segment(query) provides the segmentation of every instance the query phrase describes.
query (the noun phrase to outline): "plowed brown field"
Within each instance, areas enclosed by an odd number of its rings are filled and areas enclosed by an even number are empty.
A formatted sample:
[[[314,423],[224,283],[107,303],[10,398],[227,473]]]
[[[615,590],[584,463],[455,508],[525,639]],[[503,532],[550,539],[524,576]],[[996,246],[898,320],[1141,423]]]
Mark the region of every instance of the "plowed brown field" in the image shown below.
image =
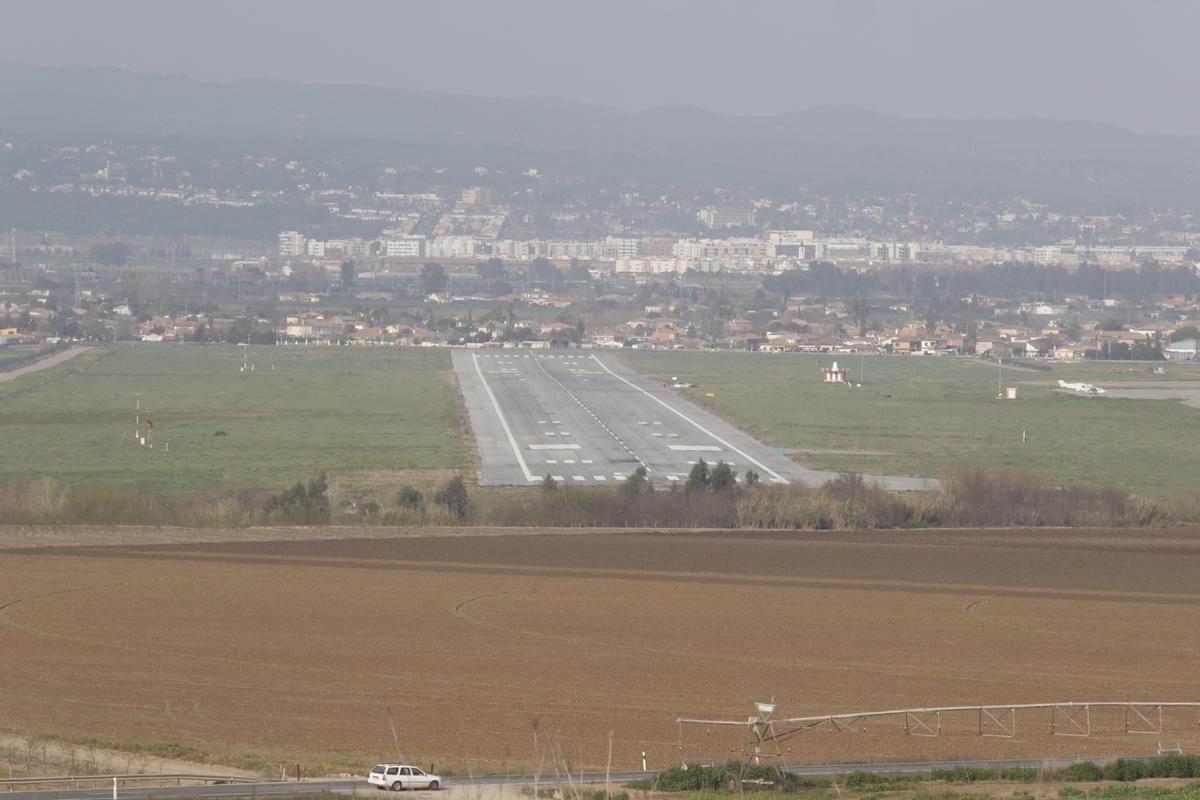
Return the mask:
[[[725,756],[740,739],[698,729],[678,734],[676,715],[745,718],[753,702],[774,697],[787,715],[933,705],[1084,700],[1200,700],[1200,534],[1192,530],[859,533],[768,535],[615,533],[208,544],[0,551],[0,729],[124,745],[176,743],[201,750],[220,762],[356,767],[397,755],[457,769],[503,770],[534,765],[534,729],[576,765],[603,765],[612,732],[614,767],[636,767],[644,749],[652,766]],[[1169,714],[1163,736],[1124,735],[1120,715],[1094,713],[1092,738],[1049,736],[1048,717],[1023,716],[1015,739],[980,738],[960,719],[940,739],[905,736],[897,722],[874,722],[866,732],[808,733],[789,741],[791,761],[839,761],[870,758],[1145,753],[1164,741],[1200,749],[1197,716]]]

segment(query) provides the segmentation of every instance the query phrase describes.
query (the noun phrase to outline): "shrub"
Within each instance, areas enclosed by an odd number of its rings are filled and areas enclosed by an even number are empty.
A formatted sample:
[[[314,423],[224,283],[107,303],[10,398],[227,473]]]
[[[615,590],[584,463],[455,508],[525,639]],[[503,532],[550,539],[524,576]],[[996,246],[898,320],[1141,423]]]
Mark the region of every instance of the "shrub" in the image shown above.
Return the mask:
[[[1200,777],[1200,756],[1177,754],[1170,754],[1155,758],[1142,763],[1151,770],[1151,777],[1176,778],[1191,778]]]
[[[309,480],[307,484],[298,482],[288,490],[270,498],[264,510],[268,515],[289,523],[327,523],[330,518],[330,503],[327,495],[328,483],[325,473],[321,473],[318,477]]]
[[[1116,781],[1135,781],[1144,778],[1189,778],[1200,777],[1200,756],[1175,754],[1171,754],[1142,761],[1120,759],[1102,768],[1102,779]]]
[[[736,485],[736,472],[727,464],[723,461],[719,461],[712,471],[709,477],[709,488],[715,492],[721,492],[733,489]]]
[[[469,499],[464,480],[461,476],[454,476],[435,494],[434,502],[446,508],[453,517],[459,520],[463,519],[466,515]]]
[[[1083,526],[1120,527],[1154,523],[1165,515],[1157,504],[1145,506],[1127,493],[1117,489],[1076,486],[1059,487],[1048,484],[1020,470],[993,468],[972,468],[953,473],[945,479],[941,495],[943,524],[966,527],[987,526]]]
[[[685,486],[685,491],[689,493],[704,491],[708,490],[710,486],[710,477],[708,467],[703,458],[699,458],[690,471]]]
[[[998,780],[1024,782],[1028,783],[1037,781],[1039,777],[1037,768],[1028,767],[1012,767],[1000,768],[969,766],[957,766],[952,768],[931,770],[930,775],[932,779],[951,783],[970,783],[984,781]]]
[[[861,792],[875,792],[895,790],[921,779],[920,775],[903,775],[869,772],[853,772],[846,776],[844,783],[846,787]]]
[[[647,476],[647,471],[645,467],[639,465],[626,479],[621,486],[622,494],[628,499],[635,498],[644,492],[653,490]]]
[[[738,762],[730,761],[723,765],[678,767],[660,771],[651,781],[631,783],[630,787],[672,792],[697,791],[726,791],[728,777],[733,776],[753,781],[765,781],[773,784],[782,783],[784,788],[790,791],[805,789],[826,788],[831,785],[830,780],[807,778],[784,772],[767,765],[744,765]]]
[[[1105,780],[1120,781],[1135,781],[1148,776],[1147,766],[1141,762],[1124,759],[1120,759],[1115,762],[1103,768],[1103,776]]]
[[[410,485],[405,485],[399,490],[396,503],[399,508],[418,511],[424,507],[424,498],[422,493],[414,487]]]
[[[1059,780],[1074,782],[1086,782],[1103,780],[1104,776],[1102,769],[1094,763],[1090,762],[1080,762],[1071,765],[1058,772],[1056,776]]]

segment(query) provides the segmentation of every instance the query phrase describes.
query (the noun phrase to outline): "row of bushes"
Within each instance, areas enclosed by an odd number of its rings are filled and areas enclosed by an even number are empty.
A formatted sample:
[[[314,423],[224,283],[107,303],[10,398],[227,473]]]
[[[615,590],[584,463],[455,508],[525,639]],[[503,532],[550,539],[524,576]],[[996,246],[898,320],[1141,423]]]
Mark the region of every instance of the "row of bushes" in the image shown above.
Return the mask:
[[[1030,783],[1037,781],[1043,776],[1039,769],[1032,767],[999,767],[958,766],[947,769],[935,769],[930,772],[930,779],[950,783],[971,783],[983,781],[1004,781]]]
[[[131,487],[62,486],[52,479],[23,479],[0,484],[0,524],[180,525],[190,527],[240,527],[252,525],[315,525],[352,522],[413,526],[462,524],[468,510],[467,485],[461,476],[452,477],[433,494],[428,504],[422,492],[408,485],[398,491],[393,502],[385,507],[376,502],[332,497],[328,478],[323,474],[306,481],[301,481],[278,493],[256,488],[233,494],[201,494],[183,497],[163,494],[143,485]]]
[[[785,791],[831,787],[830,779],[805,777],[781,771],[773,765],[744,765],[734,760],[724,764],[675,767],[660,772],[652,779],[630,782],[630,788],[671,792],[698,791],[720,791],[747,784],[764,784]],[[843,786],[858,793],[875,793],[901,790],[913,784],[932,780],[950,783],[972,783],[986,781],[1036,782],[1048,777],[1044,771],[1034,767],[961,767],[935,769],[927,773],[882,773],[862,771],[850,773],[840,780]],[[1200,756],[1177,755],[1173,754],[1144,760],[1123,759],[1104,765],[1087,762],[1076,763],[1049,776],[1059,782],[1133,781],[1145,778],[1200,778]]]
[[[148,488],[62,487],[50,479],[14,481],[0,486],[0,522],[15,524],[135,524],[233,527],[256,524],[326,524],[331,522],[404,526],[452,525],[782,529],[803,530],[934,527],[1007,527],[1030,526],[1139,527],[1184,520],[1160,506],[1114,489],[1054,486],[1017,471],[972,469],[949,476],[935,492],[892,493],[856,474],[843,474],[819,487],[733,483],[728,466],[719,464],[713,470],[697,469],[687,485],[656,486],[640,468],[616,488],[561,486],[548,476],[540,486],[470,491],[461,476],[454,476],[427,498],[419,489],[406,485],[384,499],[332,498],[324,474],[277,493],[254,488],[234,495],[165,496]]]
[[[738,500],[738,527],[809,529],[940,527],[1015,527],[1038,526],[1097,527],[1137,527],[1168,523],[1170,514],[1158,504],[1140,500],[1121,490],[1084,487],[1056,487],[1019,471],[971,469],[950,475],[936,492],[895,494],[863,479],[860,475],[844,474],[815,490],[793,485],[771,491],[751,493]]]
[[[1140,780],[1146,778],[1200,778],[1200,755],[1169,754],[1150,759],[1140,760],[1122,759],[1103,765],[1087,762],[1076,763],[1058,772],[1056,778],[1061,781],[1078,782],[1104,780],[1126,782]]]
[[[669,792],[721,790],[727,788],[730,776],[735,776],[738,781],[752,785],[756,782],[772,785],[782,784],[782,788],[787,791],[829,787],[833,784],[829,779],[804,777],[780,771],[777,767],[768,765],[745,765],[731,760],[723,765],[701,765],[670,768],[657,773],[652,779],[628,783],[631,788]]]

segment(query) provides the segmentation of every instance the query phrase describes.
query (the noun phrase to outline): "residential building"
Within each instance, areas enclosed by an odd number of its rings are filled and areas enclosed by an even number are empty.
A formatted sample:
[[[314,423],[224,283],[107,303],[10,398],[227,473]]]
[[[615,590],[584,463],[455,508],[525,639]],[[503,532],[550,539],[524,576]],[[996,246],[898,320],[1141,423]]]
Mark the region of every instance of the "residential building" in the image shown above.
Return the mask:
[[[388,239],[383,242],[383,254],[390,258],[413,258],[425,256],[425,238],[421,236],[406,236],[398,239]]]
[[[491,205],[493,202],[493,194],[491,189],[487,187],[474,186],[472,187],[464,188],[461,193],[461,203],[464,205]]]
[[[306,254],[305,239],[301,233],[297,231],[283,231],[278,235],[279,249],[279,255],[283,257],[302,257]]]
[[[755,224],[756,216],[755,210],[751,208],[740,208],[708,207],[696,213],[697,220],[707,228],[728,228]]]

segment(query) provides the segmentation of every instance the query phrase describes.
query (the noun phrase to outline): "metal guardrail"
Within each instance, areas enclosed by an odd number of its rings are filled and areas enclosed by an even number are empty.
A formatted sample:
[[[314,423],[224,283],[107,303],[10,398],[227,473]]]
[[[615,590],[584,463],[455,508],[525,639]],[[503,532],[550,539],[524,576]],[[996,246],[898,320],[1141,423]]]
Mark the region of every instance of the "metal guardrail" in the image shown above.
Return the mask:
[[[19,786],[24,787],[53,784],[74,784],[78,789],[80,784],[89,784],[100,783],[111,785],[115,780],[118,784],[142,781],[177,781],[180,785],[185,781],[207,784],[212,783],[266,783],[262,780],[234,776],[161,773],[134,773],[128,774],[62,776],[47,776],[41,777],[0,779],[0,785],[7,786],[10,792]]]

